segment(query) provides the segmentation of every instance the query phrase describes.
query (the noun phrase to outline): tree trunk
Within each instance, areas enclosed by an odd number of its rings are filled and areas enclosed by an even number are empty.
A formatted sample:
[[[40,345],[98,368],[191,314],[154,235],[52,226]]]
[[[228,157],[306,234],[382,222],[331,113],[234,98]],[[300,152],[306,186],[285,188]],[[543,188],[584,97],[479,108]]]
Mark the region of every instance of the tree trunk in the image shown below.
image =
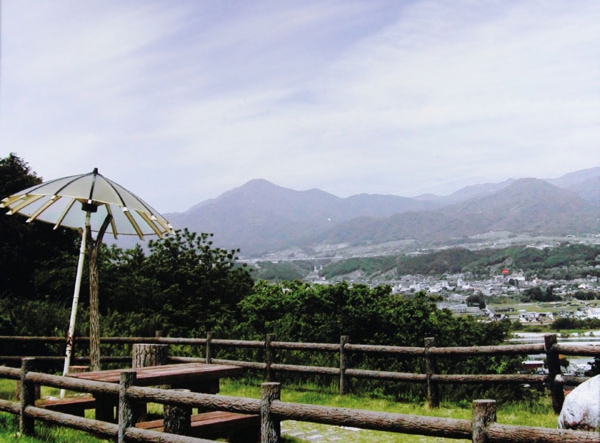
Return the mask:
[[[151,366],[157,366],[166,364],[168,360],[168,345],[164,344],[133,344],[132,364],[132,368],[137,368]]]
[[[89,264],[90,319],[90,364],[92,372],[101,370],[100,357],[100,332],[99,309],[99,287],[98,264],[98,256],[103,236],[112,218],[108,213],[98,233],[96,241],[92,239],[90,231],[88,231],[90,240],[88,243],[90,259]]]
[[[191,430],[191,422],[192,408],[188,406],[184,406],[165,404],[163,413],[164,423],[164,432],[181,435],[189,435]],[[191,392],[187,389],[181,389],[180,392]]]

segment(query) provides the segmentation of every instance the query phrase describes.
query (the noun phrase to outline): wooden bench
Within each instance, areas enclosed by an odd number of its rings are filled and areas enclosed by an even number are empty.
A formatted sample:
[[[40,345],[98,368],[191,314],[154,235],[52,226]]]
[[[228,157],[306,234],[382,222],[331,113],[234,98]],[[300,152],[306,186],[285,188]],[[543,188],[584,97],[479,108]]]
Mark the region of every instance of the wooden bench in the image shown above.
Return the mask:
[[[52,398],[48,399],[43,399],[36,401],[36,406],[55,411],[78,416],[85,417],[85,410],[94,409],[96,403],[94,397],[65,397],[67,398],[55,399]]]
[[[209,412],[201,413],[191,415],[191,430],[190,435],[198,438],[211,439],[224,438],[230,442],[235,443],[255,443],[260,441],[260,416],[222,411],[213,411]],[[164,419],[160,419],[136,423],[136,427],[144,429],[148,429],[161,432],[164,431]]]

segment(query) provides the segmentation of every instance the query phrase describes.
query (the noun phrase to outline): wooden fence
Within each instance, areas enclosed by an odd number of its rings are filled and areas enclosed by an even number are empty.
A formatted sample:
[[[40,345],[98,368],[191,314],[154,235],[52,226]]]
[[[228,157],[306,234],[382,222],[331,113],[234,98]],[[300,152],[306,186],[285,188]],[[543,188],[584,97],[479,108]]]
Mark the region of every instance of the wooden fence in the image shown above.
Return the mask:
[[[555,334],[544,335],[544,343],[535,344],[459,347],[435,347],[434,338],[426,338],[423,347],[411,347],[353,344],[348,336],[342,336],[339,344],[281,342],[275,341],[271,334],[263,341],[216,339],[211,332],[205,338],[125,337],[108,337],[100,339],[102,344],[124,344],[147,343],[200,346],[204,347],[204,358],[170,357],[172,362],[187,362],[198,361],[221,364],[231,364],[264,372],[266,381],[276,381],[275,372],[325,375],[338,377],[340,394],[349,393],[349,378],[418,383],[426,385],[429,407],[439,407],[439,384],[525,384],[545,386],[549,389],[554,410],[558,414],[564,400],[564,386],[575,386],[588,378],[561,374],[560,355],[600,357],[600,346],[559,344]],[[522,356],[544,354],[548,374],[442,374],[436,372],[436,358],[459,357],[457,358],[505,355]],[[426,373],[409,373],[349,368],[349,353],[375,354],[426,359]],[[279,364],[276,360],[276,350],[297,350],[335,353],[339,354],[339,365],[335,367]],[[222,347],[264,349],[265,362],[216,359],[217,349]],[[0,336],[0,342],[58,342],[65,340],[58,337],[20,337]],[[0,356],[0,363],[19,364],[22,356]],[[102,361],[130,361],[130,357],[105,357]],[[89,337],[76,338],[76,343],[88,343]],[[61,356],[43,358],[61,360]],[[73,361],[80,362],[89,360],[80,358]]]
[[[600,434],[593,432],[562,430],[537,427],[510,426],[496,423],[496,409],[494,400],[477,400],[473,402],[473,420],[452,419],[377,412],[344,408],[336,408],[284,402],[280,401],[280,385],[276,383],[263,383],[261,399],[255,399],[132,386],[135,380],[135,371],[124,371],[119,385],[51,375],[30,371],[35,359],[24,358],[20,369],[0,366],[0,378],[19,380],[21,394],[19,403],[0,399],[0,411],[8,412],[19,416],[20,430],[25,436],[33,434],[35,419],[115,439],[120,443],[137,441],[175,443],[201,443],[210,441],[141,429],[133,427],[131,409],[136,401],[151,402],[179,406],[253,414],[261,414],[261,443],[278,443],[280,439],[280,422],[286,420],[291,420],[339,426],[348,426],[379,431],[472,441],[478,443],[493,442],[514,443],[540,441],[551,443],[557,442],[600,443]],[[118,397],[119,406],[118,423],[112,423],[60,413],[35,406],[33,392],[35,384],[108,396]]]

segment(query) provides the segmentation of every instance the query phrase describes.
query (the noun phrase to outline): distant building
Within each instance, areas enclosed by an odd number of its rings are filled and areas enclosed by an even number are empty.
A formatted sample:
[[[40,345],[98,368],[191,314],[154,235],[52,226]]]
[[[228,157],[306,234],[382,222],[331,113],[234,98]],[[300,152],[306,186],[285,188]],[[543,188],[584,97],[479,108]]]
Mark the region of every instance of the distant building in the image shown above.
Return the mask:
[[[519,316],[519,322],[528,322],[543,323],[547,321],[553,321],[555,316],[551,313],[526,312],[521,312]]]
[[[539,373],[544,372],[544,361],[542,360],[526,360],[524,361],[523,362],[523,369],[528,372],[535,372]]]

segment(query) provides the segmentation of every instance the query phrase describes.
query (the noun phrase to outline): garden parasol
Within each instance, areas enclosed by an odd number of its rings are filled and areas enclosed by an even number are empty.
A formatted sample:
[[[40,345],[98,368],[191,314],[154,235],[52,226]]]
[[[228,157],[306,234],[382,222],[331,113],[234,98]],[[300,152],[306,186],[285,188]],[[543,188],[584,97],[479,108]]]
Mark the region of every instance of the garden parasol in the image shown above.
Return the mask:
[[[27,222],[38,220],[54,224],[55,229],[61,226],[83,230],[77,270],[69,328],[67,337],[64,375],[69,371],[78,302],[86,250],[86,241],[91,231],[98,232],[98,241],[100,241],[105,228],[116,239],[118,235],[136,235],[141,239],[148,235],[155,235],[160,237],[174,232],[167,220],[137,196],[116,183],[99,174],[97,168],[90,173],[65,177],[39,184],[3,199],[0,204],[0,208],[9,208],[7,215],[20,214],[28,217]],[[90,349],[99,349],[99,335],[98,328],[91,325],[90,338]],[[93,312],[92,302],[90,308],[91,323],[93,315],[97,320],[97,312]],[[92,356],[92,368],[99,363],[99,352],[95,363]]]

